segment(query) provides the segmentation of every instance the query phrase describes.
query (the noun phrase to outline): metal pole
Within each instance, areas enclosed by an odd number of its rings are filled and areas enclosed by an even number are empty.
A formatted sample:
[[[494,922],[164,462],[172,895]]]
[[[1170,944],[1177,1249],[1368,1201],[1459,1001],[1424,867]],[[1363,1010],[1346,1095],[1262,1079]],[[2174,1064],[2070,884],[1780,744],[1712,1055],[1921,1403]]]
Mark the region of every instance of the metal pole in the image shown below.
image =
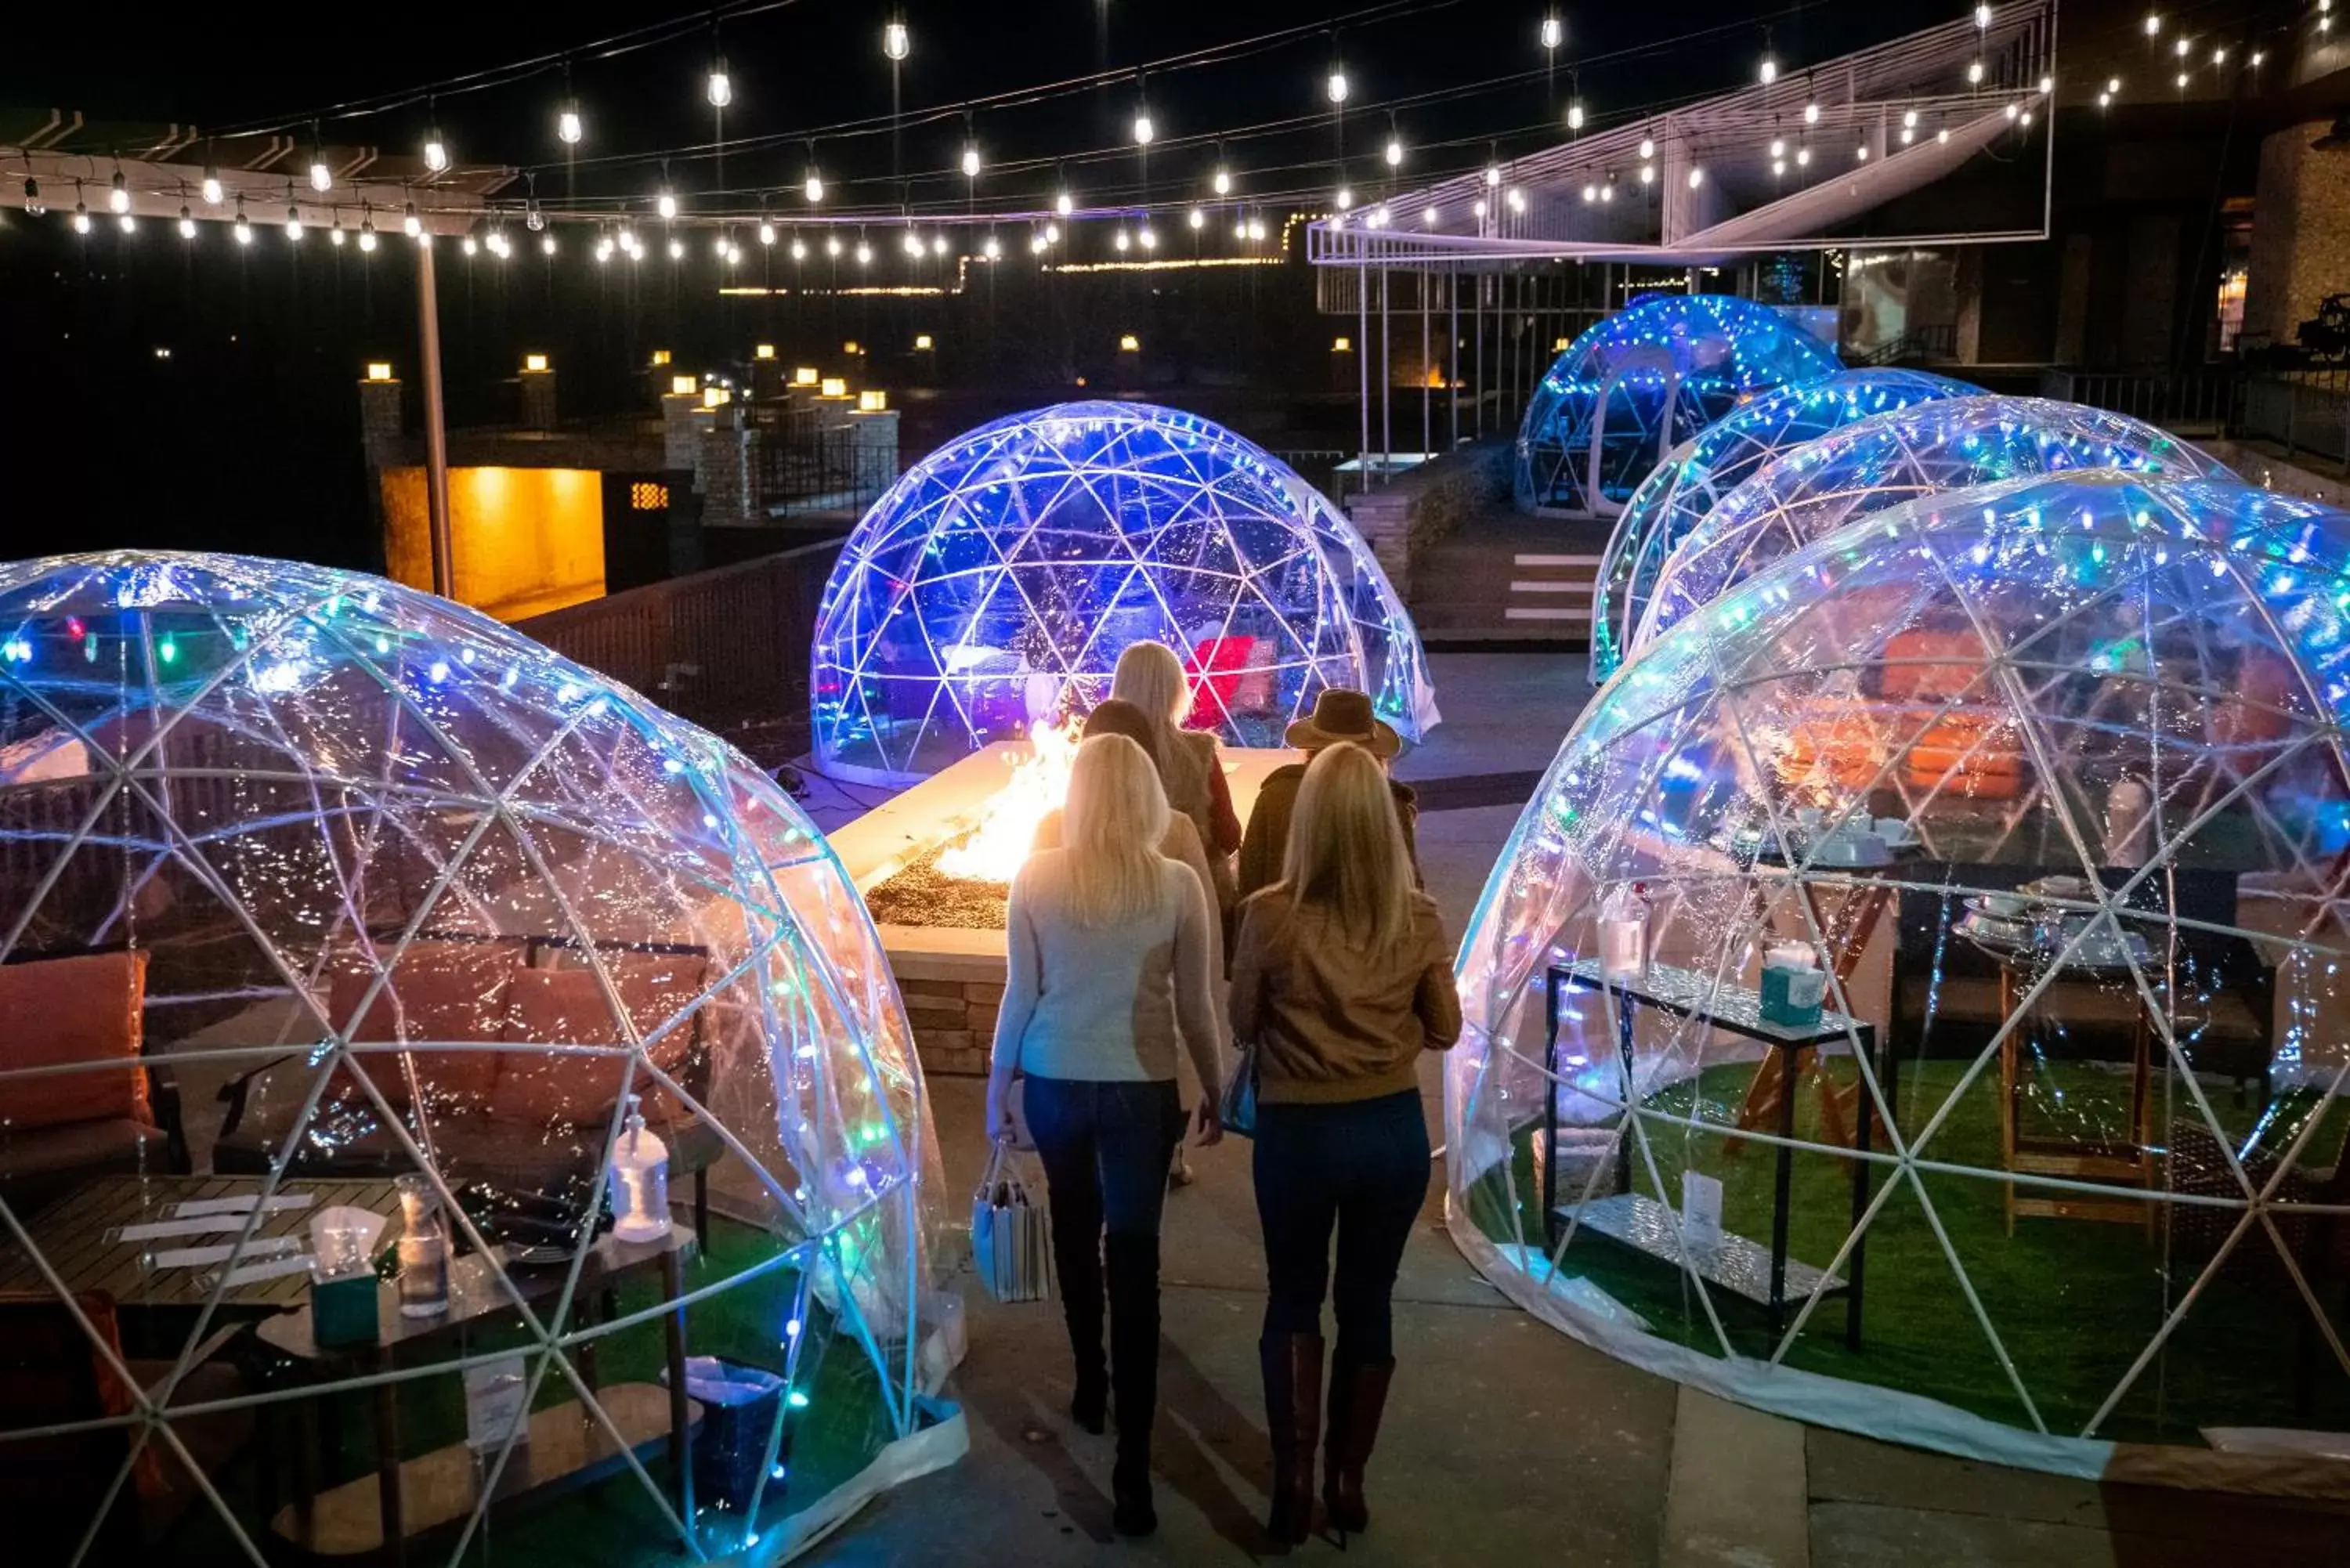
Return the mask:
[[[1483,316],[1487,278],[1482,272],[1477,275],[1473,316],[1475,344],[1472,400],[1475,437],[1482,438],[1484,432],[1485,412],[1483,397],[1484,384],[1485,335],[1483,325]]]
[[[448,504],[447,450],[433,247],[430,237],[415,247],[423,388],[423,415],[426,452],[426,481],[433,592],[444,597],[454,597],[453,566]]]
[[[1450,307],[1449,389],[1451,424],[1451,444],[1456,450],[1461,443],[1460,373],[1460,326],[1458,302],[1458,269],[1448,269],[1448,292]]]
[[[1389,335],[1389,269],[1383,267],[1381,271],[1381,388],[1382,481],[1392,474],[1391,380]]]
[[[1360,441],[1358,452],[1358,488],[1367,493],[1369,487],[1368,454],[1369,418],[1367,372],[1367,272],[1358,262],[1358,328],[1355,342],[1358,370],[1358,408],[1360,419]]]
[[[1419,377],[1422,395],[1422,434],[1421,450],[1424,454],[1432,454],[1432,390],[1427,383],[1427,377],[1432,366],[1430,355],[1430,274],[1422,270],[1415,275],[1422,327],[1422,354]]]

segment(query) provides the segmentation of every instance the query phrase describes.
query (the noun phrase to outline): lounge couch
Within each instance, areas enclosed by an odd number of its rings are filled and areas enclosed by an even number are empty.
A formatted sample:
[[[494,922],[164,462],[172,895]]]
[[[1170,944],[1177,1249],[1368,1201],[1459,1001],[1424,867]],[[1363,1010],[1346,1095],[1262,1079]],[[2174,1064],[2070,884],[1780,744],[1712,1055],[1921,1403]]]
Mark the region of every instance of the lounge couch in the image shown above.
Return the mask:
[[[168,1071],[142,1056],[146,952],[119,950],[59,958],[33,959],[0,965],[0,1075],[49,1068],[113,1063],[111,1067],[0,1077],[0,1193],[20,1215],[30,1215],[89,1178],[104,1174],[188,1170],[187,1150],[180,1133],[177,1090]]]

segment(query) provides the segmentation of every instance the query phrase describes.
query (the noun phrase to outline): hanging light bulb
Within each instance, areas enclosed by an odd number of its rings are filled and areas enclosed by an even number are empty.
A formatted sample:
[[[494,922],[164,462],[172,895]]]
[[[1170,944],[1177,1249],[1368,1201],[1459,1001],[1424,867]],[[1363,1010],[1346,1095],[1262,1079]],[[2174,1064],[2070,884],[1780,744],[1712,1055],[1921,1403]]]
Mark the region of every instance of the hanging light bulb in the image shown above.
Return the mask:
[[[1992,7],[1988,4],[1977,4],[1972,16],[1979,29],[1987,29],[1991,24],[1993,17]]]
[[[764,246],[771,247],[776,243],[777,234],[773,223],[763,219],[757,229],[757,237],[760,244]]]
[[[1703,179],[1703,171],[1701,167],[1692,166],[1688,174],[1687,182],[1690,188],[1694,189],[1701,185]]]
[[[1189,210],[1187,216],[1188,226],[1196,231],[1202,229],[1206,223],[1205,213],[1199,206],[1195,205]]]
[[[1146,251],[1155,249],[1157,240],[1155,230],[1146,222],[1139,228],[1137,234],[1138,244]]]
[[[2108,94],[2118,95],[2122,88],[2122,80],[2117,77],[2108,78],[2105,89]]]
[[[1545,50],[1554,51],[1560,47],[1564,39],[1564,28],[1562,21],[1554,14],[1545,16],[1540,24],[1539,36],[1541,46]]]
[[[1064,188],[1056,196],[1055,204],[1056,212],[1063,217],[1070,216],[1074,209],[1073,196]]]
[[[296,207],[289,205],[287,209],[284,227],[286,237],[290,242],[297,242],[303,237],[303,225]]]
[[[542,232],[546,226],[546,220],[534,197],[526,204],[525,222],[525,228],[534,233]]]
[[[1785,163],[1783,159],[1774,159],[1771,166],[1772,171],[1774,177],[1783,176],[1785,170]]]
[[[1211,180],[1211,187],[1215,194],[1221,196],[1229,195],[1232,188],[1232,180],[1229,171],[1225,167],[1219,165]]]
[[[109,204],[110,210],[118,214],[129,212],[131,205],[125,175],[118,169],[112,176],[109,183]]]
[[[339,214],[333,215],[328,233],[329,244],[338,248],[346,244],[346,233],[339,222]]]
[[[1334,64],[1329,70],[1326,81],[1326,92],[1329,102],[1335,105],[1341,105],[1347,100],[1349,91],[1349,83],[1346,73],[1342,67]]]
[[[332,185],[332,173],[321,151],[315,148],[307,171],[310,186],[316,192],[323,193],[330,190]]]
[[[438,128],[434,126],[429,130],[422,149],[423,161],[429,171],[435,173],[445,171],[451,166],[451,156],[446,143]]]
[[[1513,213],[1523,213],[1525,209],[1526,203],[1523,190],[1513,186],[1506,193],[1507,205]]]
[[[25,209],[29,215],[40,215],[46,212],[46,204],[42,198],[38,182],[36,177],[27,174],[23,183],[23,191]]]
[[[1056,244],[1061,240],[1061,231],[1059,225],[1055,223],[1048,221],[1045,226],[1044,234],[1047,245]]]
[[[855,248],[855,258],[860,265],[868,265],[872,258],[870,244],[861,240]]]
[[[982,162],[980,151],[974,143],[967,143],[962,151],[961,162],[962,171],[967,178],[976,179],[981,171]]]
[[[1985,73],[1984,62],[1978,58],[1970,61],[1967,68],[1966,77],[1970,85],[1978,85],[1983,80]]]
[[[893,21],[885,26],[883,36],[883,53],[891,61],[903,61],[910,55],[910,42],[908,29],[902,22]]]
[[[804,262],[807,254],[807,248],[804,241],[795,235],[789,247],[791,259],[795,262]]]
[[[820,203],[824,196],[824,182],[816,171],[811,166],[806,175],[803,187],[806,200],[812,205]]]
[[[216,169],[207,166],[203,178],[201,190],[203,201],[209,205],[218,205],[224,201],[224,187]]]
[[[1133,139],[1138,145],[1147,147],[1155,137],[1155,129],[1151,117],[1146,109],[1139,109],[1133,119],[1132,131]]]
[[[608,265],[615,248],[612,241],[607,238],[598,241],[594,250],[595,258],[599,265]]]
[[[1489,162],[1484,171],[1484,182],[1488,188],[1496,188],[1502,183],[1503,172],[1498,162]]]
[[[1868,144],[1865,140],[1856,145],[1855,155],[1856,161],[1866,161],[1870,155],[1870,149]]]
[[[1596,182],[1586,182],[1582,188],[1582,199],[1586,205],[1597,202],[1598,190]]]
[[[378,238],[370,218],[363,218],[358,240],[359,247],[363,254],[371,254],[377,247]]]
[[[417,210],[413,202],[410,201],[404,207],[402,225],[404,234],[412,239],[421,237],[423,232]],[[240,197],[239,202],[240,215],[242,211],[242,201]]]
[[[1770,143],[1768,150],[1770,156],[1775,159],[1783,157],[1785,151],[1785,144],[1783,138],[1774,137]]]
[[[2101,91],[2097,100],[2099,109],[2105,109],[2111,105],[2113,94],[2109,91]]]
[[[668,253],[672,261],[681,260],[684,256],[686,248],[681,239],[673,237],[669,241]]]
[[[679,209],[677,199],[670,190],[664,188],[657,194],[656,208],[658,216],[664,221],[673,220],[677,215]]]
[[[1234,229],[1234,236],[1237,241],[1245,241],[1248,237],[1248,225],[1244,220],[1235,223]]]
[[[1653,163],[1643,162],[1638,172],[1638,177],[1640,183],[1645,186],[1653,183],[1655,177],[1655,168]]]
[[[919,258],[923,254],[924,247],[920,236],[910,229],[901,238],[901,247],[909,256]]]
[[[2189,85],[2189,73],[2181,70],[2176,75],[2175,85],[2182,90]]]
[[[706,97],[712,107],[722,109],[728,106],[732,100],[731,78],[723,57],[720,57],[710,68],[706,82]]]
[[[1127,231],[1122,227],[1115,232],[1113,241],[1114,248],[1121,254],[1130,249],[1130,239]]]
[[[237,213],[233,223],[233,234],[238,244],[250,245],[253,242],[253,232],[242,211],[242,203],[240,198]]]
[[[195,237],[197,231],[195,223],[188,207],[183,204],[180,210],[177,227],[182,238],[191,240]]]
[[[1638,146],[1638,157],[1644,161],[1653,158],[1655,151],[1655,143],[1652,138],[1644,135]]]
[[[542,234],[540,244],[543,254],[551,257],[557,254],[558,246],[556,236],[552,233]]]
[[[1042,235],[1038,234],[1032,234],[1029,242],[1029,245],[1032,254],[1042,255],[1045,249],[1045,243]]]
[[[1614,199],[1616,188],[1616,176],[1611,172],[1600,190],[1600,200],[1602,204],[1611,203]]]
[[[1404,159],[1404,150],[1399,139],[1391,134],[1385,146],[1384,152],[1385,162],[1391,168],[1399,167]]]
[[[1344,212],[1351,209],[1354,200],[1350,188],[1341,185],[1336,192],[1334,200],[1338,210]]]
[[[2162,19],[2158,12],[2149,11],[2144,20],[2144,32],[2149,37],[2157,36],[2161,32]]]
[[[1937,130],[1936,138],[1938,143],[1947,143],[1950,138],[1950,132],[1947,126]]]
[[[1583,128],[1586,119],[1585,109],[1578,100],[1571,101],[1566,112],[1565,122],[1570,131],[1578,131]]]
[[[1764,85],[1772,84],[1776,80],[1778,74],[1778,67],[1773,56],[1766,51],[1759,64],[1758,74],[1760,82]]]
[[[577,145],[581,141],[584,132],[583,122],[576,98],[566,99],[558,114],[557,130],[558,140],[566,145]]]
[[[988,261],[993,262],[1001,259],[1002,250],[1000,240],[994,235],[991,234],[983,244],[983,254]]]
[[[843,254],[844,246],[837,235],[827,235],[826,242],[826,250],[828,257],[837,259]]]

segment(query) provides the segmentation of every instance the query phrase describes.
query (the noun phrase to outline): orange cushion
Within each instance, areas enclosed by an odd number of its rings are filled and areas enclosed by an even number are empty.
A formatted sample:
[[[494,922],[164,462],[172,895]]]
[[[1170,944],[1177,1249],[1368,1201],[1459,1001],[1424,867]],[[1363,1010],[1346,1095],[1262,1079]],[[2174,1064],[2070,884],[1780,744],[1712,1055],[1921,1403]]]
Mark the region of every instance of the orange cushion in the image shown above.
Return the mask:
[[[1891,700],[1949,698],[1965,695],[1977,688],[1988,654],[1981,637],[1970,628],[1943,630],[1920,628],[1900,632],[1888,640],[1880,670],[1880,695]],[[1922,662],[1940,659],[1948,662]]]
[[[329,1018],[357,1044],[396,1040],[496,1043],[504,1038],[507,987],[525,952],[521,942],[416,940],[404,951],[390,979],[362,1017],[355,1017],[373,979],[369,971],[350,968],[334,976],[329,1001]],[[463,1104],[486,1103],[493,1092],[499,1069],[499,1053],[485,1051],[414,1052],[419,1079],[439,1097]],[[408,1105],[406,1077],[395,1057],[371,1054],[366,1060],[370,1076],[395,1107]]]
[[[0,965],[0,1074],[19,1069],[96,1062],[120,1062],[121,1069],[20,1078],[0,1077],[0,1124],[23,1129],[90,1121],[128,1119],[153,1127],[140,1052],[146,952],[135,950]]]
[[[491,1113],[499,1119],[532,1125],[591,1123],[607,1118],[620,1091],[625,1058],[556,1052],[516,1051],[504,1054]],[[509,987],[504,1039],[536,1044],[608,1046],[624,1044],[627,1039],[593,970],[582,963],[571,968],[518,971]],[[698,994],[708,960],[702,954],[607,953],[603,959],[621,1004],[640,1038],[673,1016]],[[662,1036],[650,1054],[664,1068],[675,1066],[692,1047],[695,1020],[688,1018]],[[652,1082],[639,1074],[635,1085],[650,1118],[668,1113]]]

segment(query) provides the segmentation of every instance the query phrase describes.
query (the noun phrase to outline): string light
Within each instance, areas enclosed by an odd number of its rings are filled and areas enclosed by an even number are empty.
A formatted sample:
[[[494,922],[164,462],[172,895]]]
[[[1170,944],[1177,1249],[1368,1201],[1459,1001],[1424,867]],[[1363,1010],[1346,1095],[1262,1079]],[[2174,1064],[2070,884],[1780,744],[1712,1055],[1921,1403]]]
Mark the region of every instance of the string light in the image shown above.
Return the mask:
[[[1335,194],[1335,202],[1339,211],[1344,212],[1351,209],[1354,200],[1350,188],[1341,185]]]
[[[308,167],[308,180],[313,191],[323,193],[330,190],[332,185],[332,173],[321,151],[314,147],[312,158]]]
[[[413,202],[410,201],[404,207],[402,227],[406,235],[411,238],[421,238],[423,231],[417,210]],[[238,203],[240,214],[242,211],[242,197]]]
[[[1187,216],[1187,225],[1195,231],[1202,229],[1206,222],[1204,211],[1196,204],[1189,209]]]
[[[1578,131],[1583,128],[1586,118],[1585,109],[1578,100],[1571,101],[1566,112],[1565,123],[1570,131]]]
[[[1562,45],[1564,37],[1563,22],[1553,13],[1544,16],[1540,24],[1539,36],[1541,46],[1545,51],[1555,51]]]
[[[131,205],[125,175],[118,169],[111,177],[108,202],[110,210],[118,214],[129,212]]]
[[[1326,92],[1329,102],[1335,105],[1341,105],[1347,100],[1350,89],[1347,76],[1342,67],[1334,64],[1328,73],[1326,82]]]
[[[333,215],[328,234],[329,244],[338,249],[346,244],[346,234],[340,223],[338,213]]]
[[[1502,183],[1503,171],[1498,162],[1489,162],[1484,171],[1484,180],[1488,188],[1496,188]]]
[[[2174,80],[2177,87],[2183,89],[2189,85],[2189,73],[2180,70]]]
[[[541,247],[543,254],[550,257],[557,254],[558,245],[556,234],[551,232],[541,234]]]
[[[902,61],[909,57],[910,46],[910,35],[903,22],[892,21],[885,26],[882,46],[885,57],[894,62]]]
[[[1155,139],[1155,126],[1147,109],[1139,109],[1132,122],[1132,136],[1137,145],[1146,147]]]
[[[723,109],[732,102],[731,78],[723,56],[713,63],[706,79],[706,98],[713,108]]]
[[[806,260],[807,253],[806,243],[795,235],[790,244],[789,249],[791,259],[795,262],[802,262]]]
[[[777,233],[772,222],[763,219],[757,227],[757,240],[763,246],[771,247],[776,243]]]
[[[438,128],[434,126],[429,129],[422,149],[423,161],[429,171],[435,173],[444,172],[451,166],[451,156],[446,143]]]
[[[824,196],[824,183],[816,169],[811,163],[805,179],[803,188],[806,200],[812,205],[820,204]]]
[[[837,260],[843,253],[843,244],[837,235],[828,235],[826,242],[826,249],[828,256]]]
[[[1654,183],[1655,169],[1652,163],[1643,162],[1638,172],[1638,177],[1640,183],[1645,186]]]
[[[983,244],[983,254],[986,259],[992,262],[1001,260],[1002,249],[999,239],[992,233]]]
[[[1222,196],[1229,195],[1232,188],[1232,179],[1228,170],[1221,164],[1216,170],[1211,181],[1211,187],[1215,194]]]
[[[284,227],[288,242],[297,242],[303,237],[303,225],[296,207],[288,205]]]
[[[202,182],[201,190],[203,201],[209,205],[218,205],[224,201],[224,187],[216,169],[209,166],[205,170]]]
[[[1655,151],[1655,142],[1651,137],[1644,135],[1638,144],[1638,151],[1639,158],[1645,161],[1653,158]]]
[[[860,240],[855,249],[855,258],[860,265],[869,265],[872,258],[872,254],[869,244]]]
[[[685,253],[685,246],[682,240],[673,237],[669,242],[668,252],[671,258],[674,261],[683,260]]]
[[[1991,24],[1993,16],[1992,7],[1988,4],[1978,4],[1973,14],[1975,22],[1979,29],[1988,29]]]
[[[1057,192],[1055,204],[1056,212],[1063,217],[1070,216],[1074,210],[1074,199],[1066,188]]]
[[[135,232],[137,220],[133,214],[126,212],[118,215],[118,224],[122,233],[128,234]]]
[[[1760,82],[1764,85],[1772,84],[1776,80],[1778,74],[1778,67],[1773,56],[1766,50],[1761,60],[1758,73]]]
[[[2149,11],[2144,21],[2144,33],[2150,37],[2159,35],[2162,26],[2162,18],[2158,13]]]
[[[1391,134],[1385,146],[1384,152],[1385,162],[1391,168],[1399,167],[1404,158],[1404,148],[1399,138]]]
[[[1984,62],[1978,57],[1969,64],[1966,74],[1967,80],[1971,85],[1978,85],[1983,80],[1985,73]]]
[[[584,127],[577,99],[569,99],[565,101],[558,114],[557,130],[558,140],[567,145],[577,145],[583,140]]]
[[[1821,108],[1816,100],[1808,100],[1804,108],[1803,118],[1806,125],[1817,124],[1821,116]]]
[[[363,254],[371,254],[377,247],[378,239],[370,219],[363,218],[358,240],[359,247]]]
[[[2187,57],[2191,47],[2190,41],[2182,36],[2175,43],[2175,53],[2182,59]]]
[[[182,239],[192,240],[196,236],[197,229],[188,206],[183,204],[180,210],[177,227]]]
[[[677,215],[679,209],[677,199],[670,190],[664,188],[657,194],[656,208],[659,217],[665,221],[673,220]]]
[[[2111,95],[2119,95],[2123,86],[2122,79],[2117,77],[2108,78],[2105,90]]]
[[[2109,90],[2100,92],[2097,101],[2101,109],[2109,107],[2112,101],[2112,94]]]
[[[962,171],[967,178],[976,179],[981,172],[982,161],[980,151],[975,144],[967,143],[962,151],[961,161]]]
[[[1155,231],[1146,221],[1139,229],[1137,236],[1138,244],[1146,251],[1155,249],[1157,242]],[[941,241],[941,251],[944,242]]]
[[[253,231],[242,210],[242,201],[239,197],[232,231],[234,239],[240,245],[250,245],[253,242]]]
[[[1692,166],[1688,174],[1687,182],[1690,189],[1695,189],[1700,186],[1703,181],[1703,171],[1700,166]]]

